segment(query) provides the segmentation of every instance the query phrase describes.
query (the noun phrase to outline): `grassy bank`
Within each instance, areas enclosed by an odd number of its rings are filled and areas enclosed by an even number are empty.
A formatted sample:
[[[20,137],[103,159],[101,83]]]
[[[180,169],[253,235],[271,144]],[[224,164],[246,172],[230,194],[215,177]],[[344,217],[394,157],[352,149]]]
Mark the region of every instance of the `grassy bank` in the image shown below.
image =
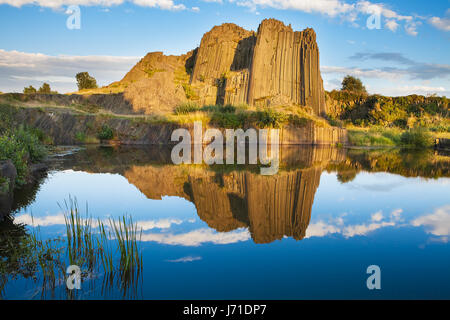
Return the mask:
[[[354,146],[398,146],[414,148],[426,148],[434,146],[434,142],[436,138],[450,138],[450,134],[442,133],[438,135],[426,128],[418,127],[406,130],[394,127],[392,128],[386,128],[377,126],[369,127],[348,126],[349,143]]]

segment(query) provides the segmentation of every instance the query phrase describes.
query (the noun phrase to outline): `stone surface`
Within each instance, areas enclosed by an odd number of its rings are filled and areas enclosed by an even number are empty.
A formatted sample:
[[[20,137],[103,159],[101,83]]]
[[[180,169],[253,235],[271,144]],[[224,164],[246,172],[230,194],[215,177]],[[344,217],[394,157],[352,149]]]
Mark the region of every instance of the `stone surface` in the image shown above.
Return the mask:
[[[259,27],[252,65],[248,102],[252,105],[272,105],[295,104],[311,107],[318,115],[325,113],[325,99],[322,79],[320,73],[319,52],[316,40],[316,35],[313,29],[306,29],[301,32],[294,32],[290,26],[285,26],[282,22],[272,19],[268,19],[263,21]]]
[[[291,26],[286,26],[281,22],[274,19],[266,19],[261,22],[257,32],[248,31],[234,24],[226,23],[215,27],[204,35],[198,48],[183,56],[165,56],[160,52],[148,53],[119,83],[127,86],[124,93],[125,99],[131,102],[135,111],[143,110],[147,113],[166,112],[172,110],[181,103],[191,100],[201,105],[216,104],[245,104],[264,107],[300,105],[309,107],[319,116],[326,112],[325,95],[320,70],[319,51],[314,30],[293,31]],[[195,93],[195,97],[190,96],[186,91],[186,86]],[[186,81],[188,73],[191,77]]]
[[[0,184],[0,220],[6,215],[10,213],[12,205],[14,198],[13,194],[14,196],[15,181],[17,174],[16,168],[10,160],[5,161],[0,161],[0,177],[2,181],[3,179],[3,184]]]

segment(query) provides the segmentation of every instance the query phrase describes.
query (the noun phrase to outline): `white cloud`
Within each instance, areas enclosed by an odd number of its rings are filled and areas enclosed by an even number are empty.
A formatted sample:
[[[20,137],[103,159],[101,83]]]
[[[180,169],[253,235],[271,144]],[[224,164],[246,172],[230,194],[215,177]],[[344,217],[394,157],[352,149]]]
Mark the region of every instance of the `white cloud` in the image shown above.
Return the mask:
[[[331,73],[336,73],[344,75],[348,74],[353,76],[370,78],[389,79],[394,79],[399,78],[403,76],[402,74],[396,71],[387,71],[379,69],[366,69],[346,67],[330,66],[321,66],[321,72],[326,74]]]
[[[78,72],[87,71],[96,78],[99,85],[105,85],[121,79],[131,68],[135,64],[139,61],[140,57],[95,56],[69,56],[65,55],[51,56],[39,53],[28,53],[16,51],[8,51],[0,49],[0,84],[0,91],[6,92],[11,91],[22,91],[23,87],[30,85],[39,86],[44,82],[48,82],[54,90],[61,92],[76,91],[76,83],[75,76]]]
[[[133,3],[139,6],[143,6],[147,7],[158,8],[165,10],[185,10],[186,6],[182,4],[177,4],[172,0],[0,0],[0,4],[7,4],[16,7],[20,7],[24,5],[35,5],[55,9],[60,8],[64,6],[74,5],[87,6],[111,6],[123,4],[126,1]]]
[[[394,32],[396,31],[399,25],[395,20],[388,20],[385,24],[388,29]]]
[[[184,257],[172,260],[166,260],[169,262],[178,263],[183,262],[181,263],[197,261],[202,259],[201,257],[197,256],[187,256],[185,257]]]
[[[428,20],[430,24],[437,28],[437,29],[448,32],[450,31],[450,19],[449,17],[445,18],[433,17]]]
[[[17,216],[14,221],[19,224],[24,224],[32,226],[43,226],[64,225],[65,223],[65,219],[63,214],[56,215],[52,215],[41,217],[34,217],[29,214],[22,214],[24,215]]]
[[[36,226],[40,226],[45,227],[59,225],[65,225],[65,218],[63,212],[58,214],[39,217],[34,217],[29,214],[24,214],[16,217],[15,221],[18,223],[22,223],[27,225]],[[169,229],[173,225],[179,225],[183,223],[183,221],[179,219],[160,219],[158,220],[152,220],[136,221],[135,223],[138,228],[144,231],[154,229]],[[95,219],[92,223],[92,227],[97,227],[99,222]],[[109,225],[109,220],[102,221],[104,225]]]
[[[255,11],[259,7],[270,7],[278,9],[287,10],[297,10],[309,13],[318,13],[327,15],[333,17],[339,14],[347,13],[355,9],[353,4],[348,4],[342,1],[338,0],[326,0],[304,1],[280,0],[244,0],[242,1],[236,1],[237,5],[246,6],[250,8]]]
[[[397,30],[400,22],[406,22],[405,30],[408,34],[416,36],[417,32],[416,29],[419,23],[414,21],[419,18],[408,15],[402,15],[388,8],[387,4],[379,3],[373,3],[369,1],[361,0],[351,3],[347,1],[339,0],[318,0],[314,1],[304,0],[240,0],[228,0],[234,2],[241,6],[245,6],[250,8],[254,13],[259,8],[264,8],[269,7],[284,10],[296,10],[309,13],[317,13],[331,17],[339,16],[344,20],[350,21],[353,25],[357,26],[356,22],[361,15],[363,20],[374,14],[378,14],[386,19],[385,27],[394,33]]]
[[[377,212],[373,214],[372,213],[371,220],[377,222],[382,221],[384,217],[383,216],[382,211],[379,211]]]
[[[396,225],[396,222],[401,220],[401,209],[397,209],[392,212],[390,216],[392,218],[388,221],[382,221],[384,217],[381,210],[371,215],[371,220],[369,223],[365,223],[353,225],[345,225],[342,216],[328,223],[321,221],[309,225],[306,231],[305,238],[316,237],[323,237],[332,234],[340,234],[347,238],[350,238],[356,236],[364,236],[369,234],[369,233],[384,227],[392,227]]]
[[[154,233],[142,234],[141,241],[150,241],[170,245],[193,246],[199,246],[205,243],[222,244],[228,244],[250,240],[250,232],[246,229],[240,229],[230,232],[216,232],[210,229],[201,229],[195,230],[185,233],[178,234],[164,233]]]
[[[450,235],[450,205],[447,205],[440,208],[437,208],[434,213],[423,216],[416,219],[412,221],[412,225],[417,227],[421,226],[425,227],[427,233],[430,233],[436,236],[441,236],[445,237]]]
[[[418,35],[417,28],[420,24],[421,26],[421,22],[411,22],[405,25],[405,30],[407,33],[408,34],[412,36],[416,36]]]
[[[319,221],[319,222],[312,224],[309,225],[305,233],[305,238],[316,237],[321,237],[325,236],[329,234],[339,233],[341,229],[336,226],[329,224],[326,223],[322,221]]]

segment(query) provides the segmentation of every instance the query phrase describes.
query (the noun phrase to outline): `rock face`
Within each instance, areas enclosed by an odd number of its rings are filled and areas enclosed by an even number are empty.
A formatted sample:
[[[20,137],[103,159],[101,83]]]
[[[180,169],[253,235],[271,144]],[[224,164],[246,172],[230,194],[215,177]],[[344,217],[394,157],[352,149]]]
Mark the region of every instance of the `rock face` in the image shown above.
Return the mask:
[[[11,211],[11,208],[13,200],[13,193],[15,186],[15,180],[17,175],[16,168],[10,160],[5,161],[0,161],[0,221],[7,214]]]
[[[316,40],[316,35],[313,29],[306,29],[301,32],[294,32],[290,26],[285,26],[282,22],[272,19],[263,21],[259,27],[251,71],[249,94],[248,100],[249,104],[274,105],[293,104],[311,107],[319,115],[325,112],[325,97],[319,65],[319,52]]]
[[[182,56],[165,56],[160,52],[149,53],[119,82],[111,85],[122,85],[126,87],[124,94],[125,98],[133,103],[133,109],[144,109],[147,114],[160,110],[166,111],[174,108],[182,102],[194,101],[201,105],[216,104],[246,104],[254,106],[308,106],[319,116],[326,112],[325,95],[320,71],[319,54],[314,29],[306,29],[300,32],[292,30],[291,26],[285,26],[282,22],[272,19],[268,19],[261,22],[257,32],[248,31],[234,24],[227,23],[215,27],[204,35],[198,48]]]

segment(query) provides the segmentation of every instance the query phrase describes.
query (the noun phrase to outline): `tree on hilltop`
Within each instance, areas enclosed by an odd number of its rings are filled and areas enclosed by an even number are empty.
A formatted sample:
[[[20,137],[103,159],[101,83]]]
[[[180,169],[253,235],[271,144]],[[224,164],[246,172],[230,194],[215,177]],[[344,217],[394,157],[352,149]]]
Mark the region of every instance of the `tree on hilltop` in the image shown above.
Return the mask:
[[[37,91],[34,87],[30,85],[29,87],[24,87],[23,92],[25,94],[35,94]]]
[[[78,86],[78,90],[89,89],[97,88],[97,84],[96,79],[90,76],[88,72],[81,72],[76,75],[77,84]]]
[[[38,93],[43,94],[49,94],[51,93],[51,89],[49,84],[47,83],[45,83],[39,88]]]

